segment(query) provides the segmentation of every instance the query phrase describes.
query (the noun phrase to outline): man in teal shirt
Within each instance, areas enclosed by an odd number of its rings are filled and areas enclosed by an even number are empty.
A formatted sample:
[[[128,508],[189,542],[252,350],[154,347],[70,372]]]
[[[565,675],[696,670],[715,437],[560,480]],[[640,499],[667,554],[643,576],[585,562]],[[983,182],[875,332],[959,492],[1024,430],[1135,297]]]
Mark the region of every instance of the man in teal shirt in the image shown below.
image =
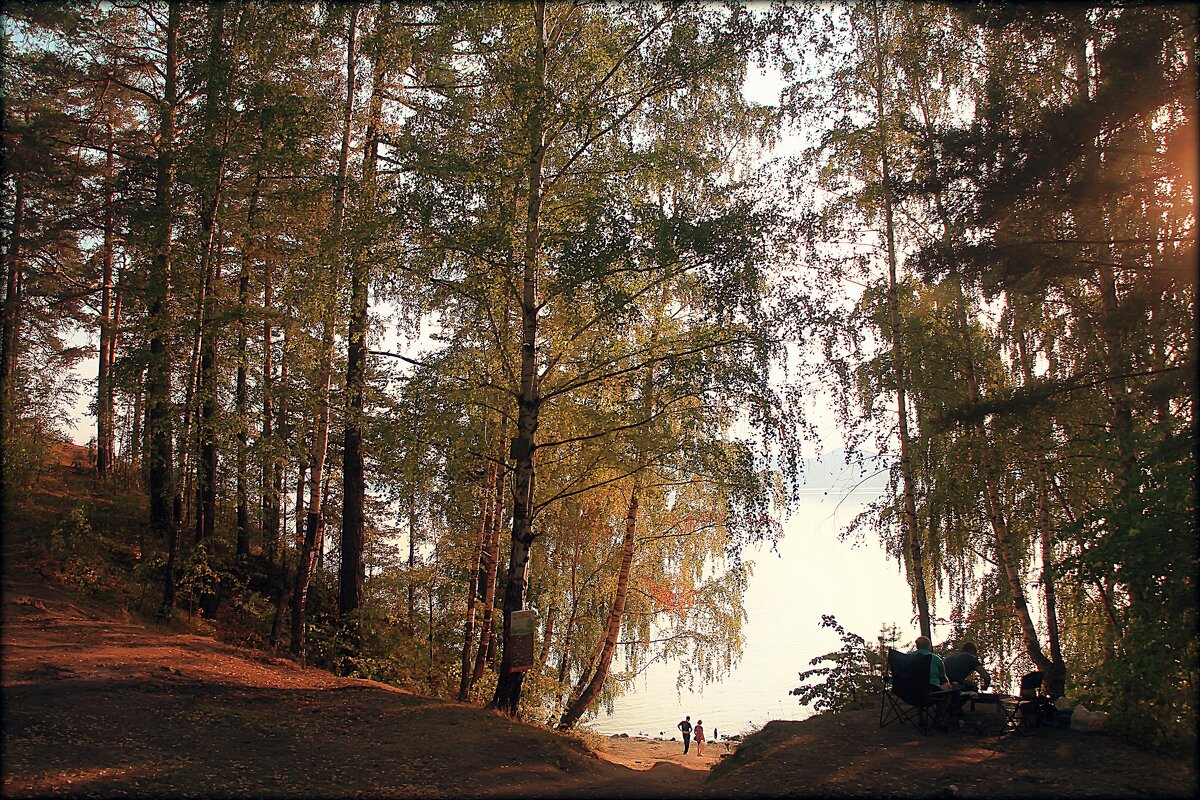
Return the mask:
[[[927,654],[931,656],[930,677],[930,682],[934,690],[950,690],[952,686],[948,679],[944,663],[938,655],[932,652],[932,643],[930,638],[922,635],[915,640],[915,649],[911,654]]]

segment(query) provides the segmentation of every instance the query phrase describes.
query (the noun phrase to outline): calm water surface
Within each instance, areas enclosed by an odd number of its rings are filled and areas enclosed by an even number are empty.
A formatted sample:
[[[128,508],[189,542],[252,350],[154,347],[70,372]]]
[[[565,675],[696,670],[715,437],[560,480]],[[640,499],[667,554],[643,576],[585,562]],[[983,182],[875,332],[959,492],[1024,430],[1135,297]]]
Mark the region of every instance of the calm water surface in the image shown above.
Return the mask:
[[[674,725],[688,713],[693,723],[702,718],[710,740],[716,728],[722,736],[748,732],[774,719],[802,719],[813,713],[788,694],[798,683],[797,672],[808,668],[810,659],[838,649],[841,643],[834,632],[819,627],[822,614],[833,614],[846,629],[873,641],[882,624],[898,624],[902,639],[916,637],[909,590],[897,564],[888,560],[874,538],[857,546],[838,540],[838,532],[876,496],[876,492],[827,495],[816,489],[802,499],[787,524],[777,555],[765,549],[752,554],[755,565],[745,600],[748,616],[742,660],[722,681],[682,694],[675,689],[678,663],[655,664],[636,680],[634,688],[617,701],[612,716],[601,712],[586,723],[603,734],[619,733],[678,736]]]

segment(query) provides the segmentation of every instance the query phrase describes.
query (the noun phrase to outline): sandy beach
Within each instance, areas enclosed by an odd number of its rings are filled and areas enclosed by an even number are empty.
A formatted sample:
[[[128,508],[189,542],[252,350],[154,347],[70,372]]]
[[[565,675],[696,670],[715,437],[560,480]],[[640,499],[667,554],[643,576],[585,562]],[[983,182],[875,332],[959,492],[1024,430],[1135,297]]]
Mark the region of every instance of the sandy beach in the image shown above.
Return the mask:
[[[1030,736],[958,729],[923,735],[910,725],[879,727],[878,706],[795,721],[771,721],[727,756],[725,742],[709,744],[702,757],[668,737],[586,735],[578,739],[504,717],[489,709],[426,697],[365,680],[342,677],[195,634],[141,625],[45,584],[36,575],[4,571],[3,628],[4,769],[0,794],[6,797],[241,797],[342,798],[353,792],[368,797],[491,798],[678,798],[867,796],[997,798],[1196,797],[1195,762],[1172,754],[1147,752],[1115,737],[1050,727]],[[206,747],[187,750],[159,743],[200,740]]]
[[[684,755],[682,741],[677,738],[675,740],[634,736],[611,735],[597,738],[594,744],[598,755],[608,761],[638,770],[649,770],[657,763],[663,762],[676,764],[691,770],[706,771],[719,761],[722,755],[733,752],[736,743],[729,743],[728,749],[725,742],[707,743],[703,755],[698,755],[694,741],[688,754]]]

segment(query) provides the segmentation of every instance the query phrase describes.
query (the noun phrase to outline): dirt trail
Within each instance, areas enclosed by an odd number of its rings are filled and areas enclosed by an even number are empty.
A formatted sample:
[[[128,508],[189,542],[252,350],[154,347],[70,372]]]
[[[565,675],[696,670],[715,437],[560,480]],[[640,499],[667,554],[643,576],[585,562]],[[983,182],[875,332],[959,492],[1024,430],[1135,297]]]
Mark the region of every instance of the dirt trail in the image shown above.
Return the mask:
[[[974,797],[1192,797],[1198,790],[1193,761],[1150,754],[1109,737],[1046,729],[1031,738],[954,732],[923,736],[897,724],[880,730],[876,710],[818,717],[801,722],[773,722],[709,775],[708,766],[724,758],[724,745],[711,746],[703,758],[682,755],[679,742],[604,738],[594,754],[575,740],[471,706],[423,697],[370,681],[343,678],[203,637],[150,628],[110,615],[26,575],[3,576],[3,796],[249,797],[782,797],[811,796]]]
[[[677,796],[703,780],[705,772],[667,763],[642,772],[597,758],[574,741],[475,707],[421,697],[372,681],[343,678],[199,636],[158,631],[112,617],[28,578],[5,576],[3,612],[4,796],[248,796],[339,797],[356,795],[417,797],[590,796],[604,797]]]

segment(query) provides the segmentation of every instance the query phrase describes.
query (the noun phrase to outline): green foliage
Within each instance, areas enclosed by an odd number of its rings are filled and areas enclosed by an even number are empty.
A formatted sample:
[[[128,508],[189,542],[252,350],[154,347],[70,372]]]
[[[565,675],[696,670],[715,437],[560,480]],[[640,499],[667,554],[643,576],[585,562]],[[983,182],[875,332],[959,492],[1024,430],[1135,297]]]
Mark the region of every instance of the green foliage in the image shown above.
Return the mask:
[[[210,556],[209,549],[203,541],[193,547],[188,557],[181,563],[177,587],[181,602],[194,608],[202,596],[216,594],[221,585],[222,573],[219,567]]]
[[[1198,660],[1196,578],[1200,564],[1195,547],[1197,516],[1194,462],[1178,441],[1165,441],[1152,450],[1143,490],[1136,502],[1137,513],[1125,528],[1113,528],[1095,519],[1097,539],[1072,566],[1080,571],[1112,568],[1133,590],[1118,610],[1122,633],[1111,654],[1095,669],[1080,676],[1080,692],[1113,715],[1113,727],[1135,739],[1190,750],[1196,742],[1197,687],[1200,683]]]
[[[1180,137],[1196,138],[1195,14],[1172,7],[1078,7],[1047,12],[943,6],[888,7],[863,1],[798,20],[816,54],[785,91],[789,111],[821,135],[797,166],[797,179],[817,184],[807,246],[826,272],[851,279],[864,289],[833,325],[820,328],[851,448],[882,453],[893,463],[889,493],[853,524],[875,526],[892,557],[909,562],[895,434],[896,389],[905,377],[915,507],[927,581],[947,601],[954,637],[968,634],[1001,663],[1000,684],[1028,669],[1064,670],[1066,688],[1113,712],[1114,726],[1145,742],[1195,739],[1197,529],[1196,525],[1194,380],[1195,348],[1195,159],[1179,150]],[[889,199],[894,206],[900,348],[888,348],[894,330],[886,295],[887,243],[881,233]]]
[[[105,602],[130,607],[141,588],[139,566],[142,560],[142,549],[128,538],[125,527],[129,522],[120,511],[106,510],[111,502],[109,498],[81,500],[72,505],[53,526],[44,532],[36,531],[31,539],[31,555],[39,562],[41,571],[69,588],[96,596]]]
[[[152,383],[169,409],[180,510],[179,602],[233,624],[241,641],[263,641],[297,555],[291,532],[272,530],[256,494],[279,474],[288,497],[328,414],[324,559],[339,560],[339,429],[362,422],[367,456],[367,605],[339,620],[330,563],[316,570],[308,600],[315,663],[440,694],[455,692],[479,531],[510,528],[514,496],[508,446],[520,415],[537,432],[528,603],[554,624],[525,683],[531,710],[550,716],[589,672],[611,608],[629,497],[639,494],[636,549],[619,637],[624,674],[612,674],[597,702],[610,704],[642,665],[678,659],[681,687],[715,679],[740,656],[747,544],[774,541],[811,424],[801,411],[815,387],[832,389],[848,449],[893,471],[889,491],[851,526],[873,526],[912,574],[894,431],[897,387],[906,383],[912,479],[924,578],[956,635],[970,635],[1015,674],[1050,637],[1049,590],[1053,586],[1067,687],[1114,711],[1116,723],[1143,740],[1187,739],[1196,710],[1195,295],[1195,17],[1182,5],[1044,9],[860,3],[826,6],[648,2],[623,5],[548,3],[541,35],[526,3],[373,4],[357,7],[361,62],[347,122],[343,120],[347,7],[287,4],[177,5],[178,103],[166,103],[168,16],[147,5],[19,6],[5,21],[5,243],[7,380],[3,490],[23,511],[43,471],[41,457],[83,382],[73,371],[106,324],[98,297],[108,263],[122,307],[112,378],[122,477],[145,471],[146,391]],[[166,541],[144,530],[145,505],[120,492],[68,511],[37,543],[45,564],[73,585],[153,606],[164,578]],[[872,649],[828,618],[844,644],[804,673],[803,701],[825,711],[857,702],[870,684]],[[350,310],[347,265],[369,279],[368,343],[400,358],[368,358],[364,408],[348,408],[342,343]],[[199,427],[217,442],[217,534],[192,550]],[[751,67],[769,62],[786,78],[779,107],[759,106],[742,89]],[[785,120],[801,124],[808,148],[794,159],[769,162],[758,149],[777,140]],[[199,388],[188,357],[202,335],[217,348]],[[237,509],[246,510],[251,561],[230,554]],[[1018,596],[1039,607],[1042,629],[1021,629]],[[210,245],[222,272],[206,284],[198,265]],[[896,282],[889,280],[885,217],[895,233]],[[523,374],[535,373],[533,400],[517,404]],[[537,326],[531,353],[521,344],[523,326]],[[336,342],[327,386],[324,342]]]
[[[799,680],[811,682],[791,690],[790,694],[796,695],[801,706],[812,706],[817,713],[849,711],[867,707],[878,702],[887,651],[898,640],[898,632],[894,627],[882,629],[874,646],[869,646],[861,636],[845,630],[832,615],[822,615],[820,627],[832,629],[842,641],[841,649],[810,660],[813,668],[799,673]]]

